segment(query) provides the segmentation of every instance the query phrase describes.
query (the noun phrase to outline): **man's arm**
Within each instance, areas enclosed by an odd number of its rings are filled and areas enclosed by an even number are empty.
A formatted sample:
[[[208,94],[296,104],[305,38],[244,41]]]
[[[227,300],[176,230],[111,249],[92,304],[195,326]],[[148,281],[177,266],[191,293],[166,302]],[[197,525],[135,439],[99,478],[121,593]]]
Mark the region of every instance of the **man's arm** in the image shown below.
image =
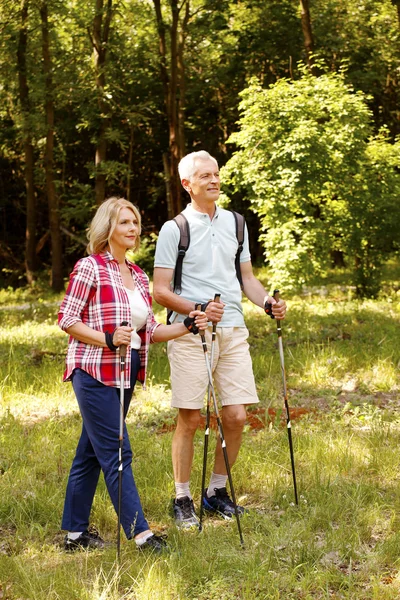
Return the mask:
[[[194,303],[172,292],[170,288],[171,281],[174,273],[174,269],[155,267],[153,275],[153,296],[157,303],[169,309],[181,314],[188,314],[195,309]]]
[[[195,303],[188,300],[172,292],[170,288],[170,284],[173,277],[174,269],[155,267],[153,275],[153,296],[156,302],[167,308],[180,314],[187,315],[195,309]],[[211,302],[206,308],[205,312],[209,321],[218,322],[222,319],[224,303]],[[199,302],[204,302],[206,299],[199,298]]]
[[[284,319],[286,312],[286,303],[281,299],[277,302],[271,297],[268,294],[259,280],[255,277],[253,273],[251,261],[241,263],[241,272],[243,284],[243,290],[246,296],[250,301],[264,309],[265,307],[265,300],[268,296],[268,302],[273,305],[272,308],[272,312],[275,317],[279,319]]]

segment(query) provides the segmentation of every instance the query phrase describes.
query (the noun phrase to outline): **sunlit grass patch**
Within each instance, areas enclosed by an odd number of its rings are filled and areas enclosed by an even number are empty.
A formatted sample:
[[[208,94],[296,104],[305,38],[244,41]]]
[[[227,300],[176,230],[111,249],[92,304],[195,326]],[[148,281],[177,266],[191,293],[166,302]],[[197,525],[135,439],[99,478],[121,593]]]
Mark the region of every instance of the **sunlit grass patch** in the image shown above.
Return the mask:
[[[91,518],[105,539],[115,544],[104,552],[65,554],[60,547],[63,537],[60,525],[66,482],[82,424],[71,384],[61,383],[68,337],[56,327],[56,308],[28,302],[30,308],[0,313],[0,590],[6,600],[112,599],[143,600],[310,600],[330,598],[360,600],[382,600],[399,598],[400,424],[398,415],[400,350],[398,340],[400,315],[399,300],[356,302],[339,290],[334,296],[289,299],[289,314],[282,327],[290,405],[310,409],[299,419],[291,420],[300,506],[295,505],[286,426],[283,418],[282,383],[275,322],[250,303],[244,303],[261,411],[272,407],[277,412],[258,433],[246,427],[238,460],[232,471],[237,497],[251,512],[242,519],[245,548],[241,549],[235,522],[228,523],[207,515],[203,532],[179,532],[174,525],[169,509],[174,490],[171,459],[171,441],[176,412],[170,406],[169,370],[165,344],[152,345],[146,391],[138,383],[127,421],[134,455],[133,468],[147,518],[156,531],[167,532],[171,553],[160,557],[139,554],[134,544],[123,539],[121,565],[115,561],[116,518],[102,477],[99,483]],[[197,509],[200,496],[204,432],[197,431],[191,487]],[[214,431],[210,440],[209,472],[215,445]],[[163,320],[165,311],[156,306],[157,315]]]

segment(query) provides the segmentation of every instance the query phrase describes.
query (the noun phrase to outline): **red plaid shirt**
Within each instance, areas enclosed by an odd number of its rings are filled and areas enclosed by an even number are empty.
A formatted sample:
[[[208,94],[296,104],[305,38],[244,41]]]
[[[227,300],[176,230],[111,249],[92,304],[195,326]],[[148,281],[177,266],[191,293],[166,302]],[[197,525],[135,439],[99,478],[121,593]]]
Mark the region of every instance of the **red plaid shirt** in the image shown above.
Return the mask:
[[[131,324],[131,310],[129,300],[122,279],[118,263],[109,252],[85,257],[77,262],[70,276],[70,281],[58,315],[58,323],[61,329],[65,330],[78,322],[83,322],[94,330],[112,333],[124,320]],[[116,387],[120,386],[119,352],[113,352],[107,348],[81,342],[71,336],[69,340],[64,381],[70,380],[74,368],[80,368],[105,385]],[[148,356],[148,349],[152,339],[152,335],[157,326],[151,306],[152,300],[149,291],[149,281],[147,275],[137,266],[130,262],[126,261],[136,285],[148,307],[148,315],[146,324],[138,333],[142,342],[139,352],[141,366],[137,378],[144,386]],[[128,346],[124,387],[130,388],[130,346]]]

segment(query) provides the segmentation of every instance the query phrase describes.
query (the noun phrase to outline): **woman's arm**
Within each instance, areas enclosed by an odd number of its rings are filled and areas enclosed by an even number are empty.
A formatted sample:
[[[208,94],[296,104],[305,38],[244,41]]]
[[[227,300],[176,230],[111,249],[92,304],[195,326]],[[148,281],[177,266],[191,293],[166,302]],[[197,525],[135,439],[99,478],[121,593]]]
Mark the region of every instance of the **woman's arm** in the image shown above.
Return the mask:
[[[67,328],[65,331],[71,336],[79,341],[87,344],[105,347],[107,346],[105,339],[105,335],[103,332],[97,331],[91,328],[82,322],[80,321]]]
[[[93,329],[81,322],[78,322],[66,329],[67,333],[79,341],[87,344],[105,347],[107,346],[105,335],[105,333]],[[129,345],[131,341],[131,333],[134,329],[129,326],[115,328],[112,339],[113,346]]]
[[[183,322],[181,323],[176,323],[169,325],[160,324],[154,331],[152,337],[152,342],[163,342],[180,337],[190,332],[189,331]],[[189,317],[195,318],[195,323],[199,330],[204,331],[207,327],[208,322],[206,314],[197,310],[189,313]]]

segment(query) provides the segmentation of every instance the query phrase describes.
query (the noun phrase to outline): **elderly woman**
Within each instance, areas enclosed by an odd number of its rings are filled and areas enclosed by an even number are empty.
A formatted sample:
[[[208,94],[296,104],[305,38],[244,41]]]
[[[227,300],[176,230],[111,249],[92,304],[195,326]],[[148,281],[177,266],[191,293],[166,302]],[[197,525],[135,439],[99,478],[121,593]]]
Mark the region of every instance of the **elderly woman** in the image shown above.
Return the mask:
[[[82,431],[69,476],[61,528],[68,531],[64,543],[65,550],[81,548],[102,548],[104,543],[97,533],[89,531],[89,516],[99,476],[102,469],[110,497],[116,510],[118,506],[119,428],[120,409],[119,346],[128,346],[124,390],[124,413],[126,417],[136,380],[144,384],[150,343],[167,341],[206,327],[208,319],[199,311],[191,312],[184,323],[165,325],[156,323],[151,306],[148,278],[139,267],[125,258],[127,249],[137,250],[140,241],[141,219],[138,210],[127,200],[115,197],[106,200],[98,209],[88,230],[88,256],[78,261],[71,274],[69,284],[59,312],[59,326],[70,335],[64,381],[72,381],[83,421]],[[124,423],[121,524],[128,539],[134,538],[138,547],[161,551],[165,545],[163,538],[152,533],[144,516],[131,465],[132,453],[126,427]]]

